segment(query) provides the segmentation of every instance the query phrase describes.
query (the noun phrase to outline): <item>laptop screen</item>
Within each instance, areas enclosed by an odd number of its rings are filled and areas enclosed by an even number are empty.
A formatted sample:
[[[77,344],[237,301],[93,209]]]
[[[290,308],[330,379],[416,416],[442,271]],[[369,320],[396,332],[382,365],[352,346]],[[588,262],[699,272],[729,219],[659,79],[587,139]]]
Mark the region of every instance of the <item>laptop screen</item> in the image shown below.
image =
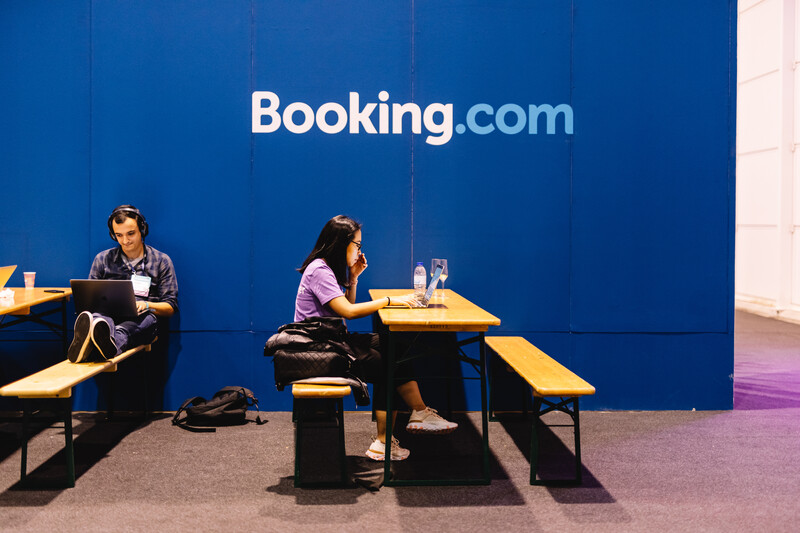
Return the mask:
[[[424,297],[424,301],[427,302],[432,298],[435,288],[442,273],[443,269],[442,265],[440,263],[433,272],[431,281],[428,287]]]

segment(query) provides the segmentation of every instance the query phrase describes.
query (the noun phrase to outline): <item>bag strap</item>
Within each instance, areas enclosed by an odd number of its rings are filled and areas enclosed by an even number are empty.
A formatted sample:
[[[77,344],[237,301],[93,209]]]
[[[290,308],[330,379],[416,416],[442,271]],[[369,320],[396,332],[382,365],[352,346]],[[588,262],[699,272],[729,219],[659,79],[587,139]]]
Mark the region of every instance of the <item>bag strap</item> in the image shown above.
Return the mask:
[[[350,372],[347,373],[347,378],[350,383],[354,399],[358,406],[366,406],[370,404],[370,395],[366,383],[357,376]]]
[[[176,412],[172,420],[172,424],[188,431],[195,432],[215,432],[216,428],[204,427],[195,427],[189,426],[186,422],[186,417],[179,420],[179,415],[187,409],[191,405],[195,405],[206,402],[205,398],[198,396],[186,400]]]
[[[257,415],[255,420],[258,425],[263,425],[267,421],[261,419],[258,404],[258,400],[250,390],[244,387],[228,386],[219,390],[215,395],[216,396],[222,393],[232,391],[239,392],[245,400],[247,406],[254,406],[257,412]]]
[[[314,340],[321,341],[329,340],[333,338],[342,339],[347,333],[347,328],[343,317],[309,317],[299,322],[295,322],[283,325],[278,330],[279,333],[284,332],[304,335]]]
[[[267,422],[266,420],[262,420],[260,416],[260,411],[258,405],[258,400],[253,396],[249,397],[252,399],[252,404],[247,404],[255,407],[257,413],[255,421],[256,421],[257,425],[262,425],[266,423]]]
[[[195,396],[184,401],[180,408],[176,412],[172,420],[172,425],[178,425],[179,423],[178,418],[181,413],[186,410],[189,405],[193,405],[197,402],[207,402],[204,398],[199,396]]]
[[[260,411],[258,405],[258,400],[250,390],[246,388],[242,387],[233,387],[233,389],[239,390],[243,395],[246,401],[246,404],[249,406],[255,407],[257,413],[255,421],[259,425],[263,425],[267,421],[261,419],[260,415]]]

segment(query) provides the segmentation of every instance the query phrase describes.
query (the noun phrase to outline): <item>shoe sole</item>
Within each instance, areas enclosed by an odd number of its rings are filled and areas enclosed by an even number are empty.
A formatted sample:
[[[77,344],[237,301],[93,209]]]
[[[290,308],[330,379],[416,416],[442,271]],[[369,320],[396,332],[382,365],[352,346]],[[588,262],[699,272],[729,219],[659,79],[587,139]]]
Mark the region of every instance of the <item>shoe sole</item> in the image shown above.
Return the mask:
[[[99,319],[93,322],[91,330],[91,339],[103,358],[110,359],[117,355],[117,348],[111,338],[111,333],[109,325],[105,320]]]
[[[451,433],[456,430],[458,426],[453,427],[449,428],[439,428],[435,429],[425,428],[421,425],[414,425],[410,424],[406,426],[406,432],[413,434],[421,434],[442,435]]]
[[[90,347],[91,326],[92,318],[90,314],[82,311],[76,320],[73,340],[68,349],[68,360],[73,363],[78,363],[84,360],[88,352],[87,348]]]
[[[371,450],[367,450],[365,455],[369,458],[375,461],[385,461],[385,453],[381,452],[375,452]],[[402,457],[393,456],[391,461],[402,461],[408,458],[411,452]]]

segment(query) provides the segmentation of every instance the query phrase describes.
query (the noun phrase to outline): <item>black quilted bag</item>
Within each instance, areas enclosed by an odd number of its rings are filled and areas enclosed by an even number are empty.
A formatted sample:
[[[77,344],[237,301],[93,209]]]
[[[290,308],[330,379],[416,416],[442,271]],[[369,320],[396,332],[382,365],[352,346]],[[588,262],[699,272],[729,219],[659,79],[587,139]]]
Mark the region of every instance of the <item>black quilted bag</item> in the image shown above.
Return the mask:
[[[316,377],[345,377],[350,369],[349,361],[339,353],[327,350],[323,346],[322,349],[312,349],[298,351],[290,350],[277,350],[274,354],[275,382],[280,390],[293,381]]]
[[[344,341],[348,331],[341,317],[312,317],[301,321],[288,324],[280,327],[277,334],[273,335],[267,342],[264,349],[264,355],[273,357],[276,385],[280,391],[288,384],[294,381],[315,377],[346,377],[350,371],[355,358],[350,349]]]
[[[265,346],[263,355],[273,357],[275,382],[278,390],[295,381],[317,377],[344,377],[354,381],[354,395],[358,405],[366,405],[370,402],[366,385],[351,372],[356,359],[346,340],[348,333],[343,319],[339,317],[312,317],[299,322],[290,323],[279,328],[278,333],[270,337]]]

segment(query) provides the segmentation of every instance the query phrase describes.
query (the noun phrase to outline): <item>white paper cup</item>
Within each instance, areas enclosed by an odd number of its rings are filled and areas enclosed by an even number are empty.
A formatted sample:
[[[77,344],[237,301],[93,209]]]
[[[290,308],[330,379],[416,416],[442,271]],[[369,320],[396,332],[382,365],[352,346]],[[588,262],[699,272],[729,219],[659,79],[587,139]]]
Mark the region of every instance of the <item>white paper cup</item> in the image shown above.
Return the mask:
[[[36,272],[24,272],[24,281],[25,287],[26,289],[30,289],[34,288],[35,284],[35,278]]]

